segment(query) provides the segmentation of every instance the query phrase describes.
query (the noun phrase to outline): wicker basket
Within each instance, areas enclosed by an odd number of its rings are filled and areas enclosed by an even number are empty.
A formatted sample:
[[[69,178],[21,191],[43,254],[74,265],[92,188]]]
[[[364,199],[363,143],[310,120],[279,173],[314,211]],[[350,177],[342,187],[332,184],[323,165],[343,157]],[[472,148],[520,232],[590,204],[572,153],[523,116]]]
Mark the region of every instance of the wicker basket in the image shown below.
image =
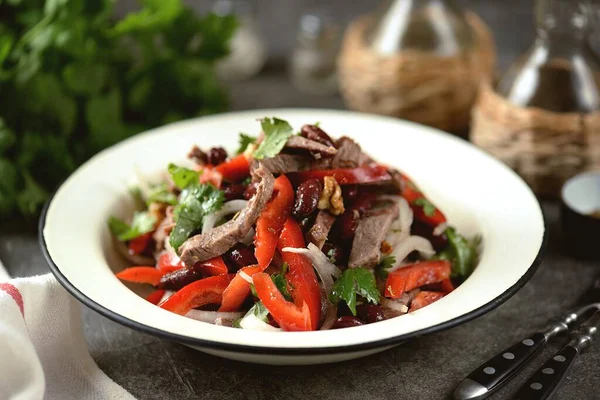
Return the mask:
[[[471,132],[471,139],[474,143],[492,154],[507,164],[522,176],[537,194],[552,196],[557,196],[562,186],[567,179],[580,172],[600,169],[600,112],[586,114],[576,113],[555,113],[532,107],[524,108],[514,105],[496,93],[487,83],[481,86],[478,103],[473,110],[473,120]]]
[[[476,98],[478,88],[480,81],[492,78],[495,65],[495,48],[492,36],[484,22],[473,13],[467,13],[467,20],[477,34],[477,44],[473,51],[456,56],[444,57],[422,52],[408,50],[394,55],[386,55],[375,52],[365,46],[365,32],[372,18],[368,16],[360,18],[352,23],[346,32],[338,62],[339,69],[340,89],[349,108],[360,111],[399,117],[428,125],[451,132],[462,132],[467,130],[470,119],[470,112]]]

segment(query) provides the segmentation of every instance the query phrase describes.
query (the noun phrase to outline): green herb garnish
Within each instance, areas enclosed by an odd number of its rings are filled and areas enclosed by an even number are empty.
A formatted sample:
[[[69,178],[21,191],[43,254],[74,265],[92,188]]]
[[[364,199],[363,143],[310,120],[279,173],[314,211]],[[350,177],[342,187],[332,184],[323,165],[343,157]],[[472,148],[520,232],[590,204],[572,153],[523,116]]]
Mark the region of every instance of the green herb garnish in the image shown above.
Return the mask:
[[[155,217],[147,212],[135,212],[132,221],[131,225],[129,225],[123,221],[115,217],[110,217],[108,221],[108,225],[111,232],[119,241],[126,241],[134,239],[144,234],[152,231],[157,221]]]
[[[381,279],[387,279],[387,278],[389,274],[388,269],[392,267],[396,262],[396,257],[394,256],[385,256],[376,267],[375,270],[375,275]]]
[[[478,247],[481,239],[478,235],[470,241],[463,236],[456,232],[454,228],[450,227],[445,230],[445,233],[448,238],[449,246],[441,252],[436,255],[433,259],[446,260],[452,262],[452,276],[456,277],[460,276],[466,278],[472,273],[478,258]]]
[[[329,298],[332,303],[336,305],[341,301],[345,302],[353,315],[356,315],[357,295],[361,296],[371,303],[378,304],[381,296],[376,284],[375,277],[371,271],[365,268],[350,268],[345,270],[335,283]]]
[[[147,200],[147,205],[154,202],[163,203],[171,205],[177,205],[177,196],[170,191],[169,191],[168,187],[166,183],[162,183],[152,187]]]
[[[421,197],[414,201],[414,205],[419,205],[423,207],[423,211],[426,216],[431,217],[435,214],[436,208],[430,201],[423,197]]]
[[[237,151],[236,152],[237,155],[244,153],[247,149],[250,144],[252,144],[256,143],[256,138],[243,133],[240,133],[239,138],[239,147]]]
[[[272,279],[275,284],[279,290],[288,301],[291,301],[292,297],[288,289],[288,283],[286,277],[287,272],[289,271],[289,267],[287,263],[283,263],[282,268],[280,273],[272,275]]]
[[[177,166],[174,164],[169,164],[168,171],[174,184],[180,189],[184,189],[190,184],[199,182],[199,172],[183,167]]]
[[[253,155],[255,159],[271,158],[278,154],[283,148],[288,140],[294,133],[292,128],[288,122],[277,118],[264,118],[261,122],[261,126],[264,133],[264,138]]]

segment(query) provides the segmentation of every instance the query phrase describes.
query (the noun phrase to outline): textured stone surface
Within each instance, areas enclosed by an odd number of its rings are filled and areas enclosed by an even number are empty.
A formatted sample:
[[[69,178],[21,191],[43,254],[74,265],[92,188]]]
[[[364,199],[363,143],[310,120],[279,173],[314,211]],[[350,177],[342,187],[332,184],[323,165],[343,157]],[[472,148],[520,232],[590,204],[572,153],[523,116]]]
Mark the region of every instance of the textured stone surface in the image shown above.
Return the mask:
[[[394,349],[358,360],[337,364],[302,367],[277,367],[252,365],[221,359],[192,350],[184,346],[125,328],[82,306],[85,335],[93,358],[108,375],[140,399],[231,399],[235,398],[254,399],[324,399],[333,398],[356,399],[442,399],[448,397],[457,383],[468,373],[482,362],[529,333],[542,327],[549,319],[576,304],[577,298],[591,283],[594,276],[600,273],[599,263],[581,262],[560,255],[560,237],[556,232],[557,206],[546,202],[545,207],[551,230],[548,254],[532,280],[516,295],[497,309],[476,320],[450,330],[416,339]],[[286,77],[284,63],[275,61],[269,64],[258,78],[232,85],[233,109],[273,107],[309,107],[344,108],[340,97],[320,97],[302,94],[292,87]],[[495,31],[500,52],[500,63],[503,68],[529,44],[533,33],[531,26],[531,1],[518,0],[469,2],[462,0],[479,12]],[[48,272],[31,228],[20,227],[13,223],[0,227],[0,257],[13,276],[25,276]],[[259,0],[256,4],[274,56],[281,61],[294,43],[295,32],[287,27],[294,26],[300,12],[318,4],[318,0],[286,1],[284,7],[274,0]],[[594,346],[576,361],[555,399],[600,399],[600,346]],[[565,341],[557,341],[492,399],[504,399],[512,395],[534,370]],[[371,1],[332,0],[328,4],[342,22],[370,8]],[[207,1],[197,1],[198,7],[206,7]]]

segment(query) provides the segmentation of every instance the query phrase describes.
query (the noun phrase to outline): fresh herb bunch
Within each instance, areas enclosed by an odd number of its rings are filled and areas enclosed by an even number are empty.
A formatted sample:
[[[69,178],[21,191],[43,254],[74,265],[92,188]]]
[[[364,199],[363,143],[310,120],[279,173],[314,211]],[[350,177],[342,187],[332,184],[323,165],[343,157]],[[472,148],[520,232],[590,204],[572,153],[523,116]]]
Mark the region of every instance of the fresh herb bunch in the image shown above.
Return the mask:
[[[229,41],[238,23],[233,16],[221,17],[211,14],[199,17],[179,0],[142,0],[140,10],[118,21],[113,18],[114,0],[0,0],[0,88],[0,218],[13,215],[17,209],[25,216],[35,215],[47,198],[49,192],[77,166],[98,151],[140,131],[184,118],[218,112],[227,107],[227,96],[215,78],[214,63],[229,52]]]

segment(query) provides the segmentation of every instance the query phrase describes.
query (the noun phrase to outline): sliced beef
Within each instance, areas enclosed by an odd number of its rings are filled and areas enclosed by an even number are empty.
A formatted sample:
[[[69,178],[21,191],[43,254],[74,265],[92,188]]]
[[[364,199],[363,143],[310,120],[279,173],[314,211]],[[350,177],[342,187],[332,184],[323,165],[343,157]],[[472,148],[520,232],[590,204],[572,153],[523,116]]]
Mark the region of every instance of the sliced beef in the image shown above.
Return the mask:
[[[328,146],[317,141],[312,140],[301,136],[294,135],[289,138],[286,143],[285,148],[287,149],[304,150],[309,151],[312,156],[318,159],[322,157],[329,157],[334,156],[337,152],[336,148],[332,146]]]
[[[273,174],[283,174],[293,172],[304,171],[310,169],[310,164],[311,160],[307,157],[298,155],[283,154],[279,154],[274,157],[261,160],[253,160],[251,164],[251,173],[253,177],[256,175],[256,170],[261,164],[269,171]]]
[[[337,153],[333,158],[331,167],[335,169],[340,168],[354,168],[361,165],[363,154],[360,146],[350,138],[344,136],[339,139],[336,144],[337,146]]]
[[[398,216],[399,211],[396,204],[391,203],[382,207],[369,211],[363,218],[358,221],[350,255],[348,266],[350,268],[362,267],[369,268],[374,268],[379,262],[381,253],[380,248],[389,230],[392,223]]]
[[[200,261],[204,261],[223,254],[246,236],[251,228],[258,218],[265,205],[272,196],[274,185],[274,177],[264,165],[260,164],[254,169],[254,175],[258,183],[255,195],[250,199],[248,204],[240,213],[237,217],[215,228],[204,234],[199,234],[192,237],[185,241],[180,248],[180,258],[187,266],[191,266]]]
[[[310,230],[306,234],[306,241],[315,244],[321,250],[335,221],[335,217],[326,211],[323,210],[318,213],[314,223]]]
[[[304,125],[301,129],[301,136],[305,137],[312,140],[323,144],[327,146],[333,146],[334,148],[334,143],[330,136],[316,125]]]

